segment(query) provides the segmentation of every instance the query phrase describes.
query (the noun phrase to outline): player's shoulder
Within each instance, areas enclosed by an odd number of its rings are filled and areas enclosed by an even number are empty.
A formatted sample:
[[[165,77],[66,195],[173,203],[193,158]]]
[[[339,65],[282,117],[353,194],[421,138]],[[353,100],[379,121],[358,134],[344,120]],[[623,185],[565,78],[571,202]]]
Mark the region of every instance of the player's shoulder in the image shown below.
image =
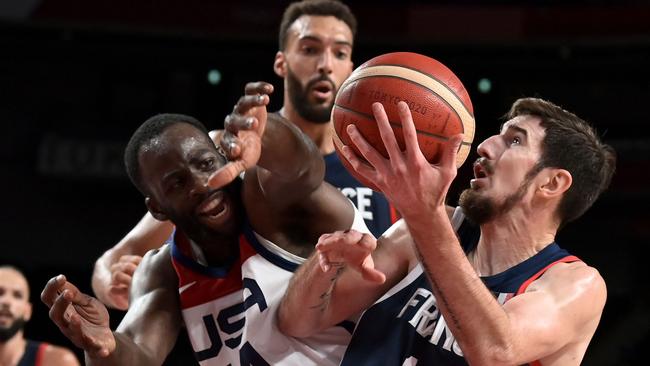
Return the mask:
[[[80,364],[73,352],[66,348],[53,345],[47,344],[44,349],[42,357],[43,363],[41,363],[45,366],[76,366]]]
[[[390,257],[394,260],[404,262],[410,269],[417,261],[417,256],[414,249],[415,247],[411,234],[404,219],[402,218],[397,221],[382,234],[378,239],[378,251],[384,255]]]
[[[550,268],[540,279],[531,284],[531,290],[542,288],[548,288],[555,289],[557,293],[569,294],[576,299],[585,299],[594,305],[604,303],[607,291],[605,282],[599,271],[595,268],[581,261],[577,261],[566,263],[558,263]]]
[[[547,273],[555,278],[560,278],[567,282],[579,284],[580,281],[592,282],[596,283],[602,281],[604,282],[600,272],[594,267],[590,266],[584,262],[577,259],[576,261],[563,263],[558,263],[550,268]]]

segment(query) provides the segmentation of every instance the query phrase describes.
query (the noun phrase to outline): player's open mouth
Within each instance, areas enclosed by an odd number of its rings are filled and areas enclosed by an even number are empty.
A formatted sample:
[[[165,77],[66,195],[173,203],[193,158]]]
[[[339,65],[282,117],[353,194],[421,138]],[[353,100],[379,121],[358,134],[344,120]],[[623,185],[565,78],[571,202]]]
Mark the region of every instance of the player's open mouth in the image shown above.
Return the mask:
[[[490,167],[479,158],[473,165],[473,170],[475,178],[470,180],[470,184],[471,188],[476,189],[483,187],[486,183],[486,179],[490,171]]]
[[[479,163],[475,163],[477,164],[474,164],[473,169],[475,178],[479,178],[478,179],[487,177],[488,175],[486,171],[483,166]]]
[[[326,100],[333,96],[333,90],[334,90],[333,86],[330,82],[322,80],[312,85],[311,91],[315,98],[319,100]]]
[[[225,193],[221,190],[217,190],[206,197],[197,209],[197,213],[200,217],[204,217],[211,220],[218,220],[224,216],[228,214],[228,206],[225,197]]]

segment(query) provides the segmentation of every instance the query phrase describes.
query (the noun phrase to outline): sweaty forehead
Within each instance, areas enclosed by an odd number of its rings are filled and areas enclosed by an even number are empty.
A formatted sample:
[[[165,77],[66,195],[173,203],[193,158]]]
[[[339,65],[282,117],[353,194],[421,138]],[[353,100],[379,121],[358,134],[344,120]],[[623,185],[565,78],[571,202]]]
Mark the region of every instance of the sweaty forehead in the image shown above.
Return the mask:
[[[287,31],[287,45],[298,40],[306,38],[316,39],[325,42],[342,42],[351,45],[353,43],[351,30],[345,22],[333,16],[302,15],[293,22]]]
[[[152,177],[166,174],[171,170],[177,169],[188,164],[192,161],[200,158],[202,154],[218,152],[215,145],[207,135],[197,128],[191,125],[184,123],[178,123],[169,127],[160,135],[141,148],[138,158],[140,163],[141,175],[145,180],[148,177]],[[219,156],[219,164],[225,164],[225,159],[219,154],[214,154]]]
[[[187,123],[178,123],[168,127],[157,137],[150,141],[150,143],[143,147],[143,152],[163,153],[176,152],[188,153],[198,149],[212,148],[214,145],[210,139],[199,129]]]

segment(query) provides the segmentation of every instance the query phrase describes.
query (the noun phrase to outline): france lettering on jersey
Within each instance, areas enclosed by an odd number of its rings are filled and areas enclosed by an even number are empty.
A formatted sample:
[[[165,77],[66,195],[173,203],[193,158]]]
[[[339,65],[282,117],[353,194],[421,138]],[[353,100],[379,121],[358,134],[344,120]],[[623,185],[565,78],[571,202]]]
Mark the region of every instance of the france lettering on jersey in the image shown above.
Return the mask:
[[[200,249],[179,232],[175,233],[170,243],[173,265],[179,278],[179,293],[183,317],[196,358],[202,366],[211,365],[253,366],[264,365],[338,365],[351,336],[354,325],[332,327],[313,337],[299,340],[285,336],[277,329],[276,314],[293,272],[305,260],[286,251],[258,235],[246,224],[239,240],[239,257],[228,267],[207,267],[194,258],[201,258]],[[352,228],[367,232],[361,217],[357,211]]]
[[[439,310],[429,282],[419,263],[408,275],[392,288],[374,304],[362,314],[354,331],[352,339],[341,362],[341,366],[380,365],[401,365],[405,366],[424,365],[467,365],[460,348]],[[580,260],[559,247],[556,243],[552,243],[531,258],[499,274],[481,278],[486,286],[494,295],[499,303],[503,304],[514,296],[524,292],[527,286],[553,265],[559,262],[571,262]],[[457,209],[452,220],[455,229],[458,233],[464,249],[468,252],[478,244],[478,229],[465,221],[461,211]]]
[[[326,171],[324,180],[338,189],[353,202],[362,215],[368,228],[375,237],[381,236],[398,218],[397,213],[382,194],[374,191],[370,188],[366,187],[350,174],[341,162],[337,154],[334,152],[324,156],[326,167]]]

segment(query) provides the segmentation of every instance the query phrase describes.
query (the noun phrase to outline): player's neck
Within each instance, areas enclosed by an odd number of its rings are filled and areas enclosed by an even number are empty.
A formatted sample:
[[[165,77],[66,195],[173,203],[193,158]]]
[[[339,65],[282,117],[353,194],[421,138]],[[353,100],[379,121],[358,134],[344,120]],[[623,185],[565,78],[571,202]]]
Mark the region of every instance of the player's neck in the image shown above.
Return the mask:
[[[234,259],[238,257],[239,253],[239,236],[213,235],[209,238],[201,237],[196,240],[189,238],[194,258],[196,261],[205,266],[216,267],[223,267],[231,264]]]
[[[481,235],[478,246],[469,256],[474,267],[481,276],[487,276],[500,273],[532,257],[554,241],[557,227],[543,218],[536,215],[520,215],[510,212],[481,225]]]
[[[324,155],[334,152],[334,145],[332,139],[333,130],[331,121],[327,123],[315,123],[302,118],[293,107],[291,104],[285,104],[279,112],[281,116],[293,123],[303,131],[316,145],[321,153]]]
[[[0,342],[0,365],[16,365],[23,355],[25,351],[26,345],[26,341],[23,336],[23,332],[20,331],[11,338],[5,342]]]

